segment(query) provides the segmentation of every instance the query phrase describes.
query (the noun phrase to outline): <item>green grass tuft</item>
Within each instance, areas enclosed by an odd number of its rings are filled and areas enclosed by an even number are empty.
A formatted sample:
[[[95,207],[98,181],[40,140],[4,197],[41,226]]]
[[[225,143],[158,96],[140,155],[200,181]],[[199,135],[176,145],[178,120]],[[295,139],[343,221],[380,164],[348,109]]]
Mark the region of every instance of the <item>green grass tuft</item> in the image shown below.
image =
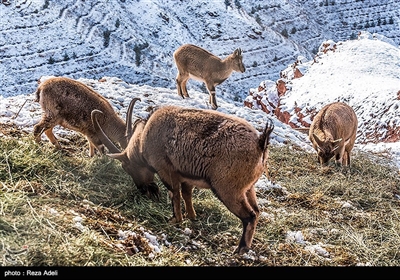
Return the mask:
[[[161,202],[154,202],[141,195],[118,162],[105,156],[87,157],[87,143],[81,137],[72,136],[62,144],[64,150],[56,150],[49,142],[35,143],[29,134],[9,134],[0,138],[0,237],[2,241],[0,249],[4,257],[0,261],[1,266],[19,265],[28,266],[351,266],[360,265],[383,266],[400,266],[400,237],[400,181],[398,169],[385,159],[359,151],[352,153],[352,168],[338,168],[332,164],[322,169],[317,162],[316,155],[287,146],[271,146],[268,165],[270,182],[262,178],[256,186],[261,213],[252,247],[255,253],[240,257],[232,255],[240,237],[242,229],[241,222],[208,190],[195,189],[193,202],[197,215],[196,221],[185,220],[179,225],[168,224],[168,220],[172,215],[172,206],[165,187],[159,182],[161,193]],[[300,231],[304,238],[304,243],[287,240],[287,233]],[[155,252],[145,235],[155,235],[162,252]],[[329,254],[324,256],[314,250],[318,244]],[[119,238],[123,231],[133,233],[128,238]]]

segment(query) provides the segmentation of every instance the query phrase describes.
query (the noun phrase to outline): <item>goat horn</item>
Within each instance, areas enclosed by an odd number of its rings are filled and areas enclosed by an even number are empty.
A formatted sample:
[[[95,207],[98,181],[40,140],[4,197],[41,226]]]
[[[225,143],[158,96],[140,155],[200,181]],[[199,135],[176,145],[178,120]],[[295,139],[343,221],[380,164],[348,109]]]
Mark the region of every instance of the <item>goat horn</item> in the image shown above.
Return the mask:
[[[99,110],[96,109],[91,112],[91,116],[92,122],[96,131],[98,132],[98,136],[103,144],[104,144],[111,153],[120,153],[120,151],[112,142],[107,136],[102,129],[99,124],[97,119],[97,115],[102,114],[103,114],[103,112]]]
[[[332,152],[336,151],[339,147],[340,146],[338,146],[334,147],[331,151]]]
[[[126,115],[126,135],[128,140],[131,138],[132,134],[132,114],[134,105],[136,102],[137,101],[141,101],[141,99],[139,98],[133,98],[129,105]]]

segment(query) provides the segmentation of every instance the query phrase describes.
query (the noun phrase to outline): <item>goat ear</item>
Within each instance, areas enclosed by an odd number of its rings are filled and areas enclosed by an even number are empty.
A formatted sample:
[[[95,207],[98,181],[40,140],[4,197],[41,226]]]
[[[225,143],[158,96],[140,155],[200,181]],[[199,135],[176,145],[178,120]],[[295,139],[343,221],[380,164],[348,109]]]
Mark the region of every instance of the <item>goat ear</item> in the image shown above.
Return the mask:
[[[240,56],[242,52],[240,48],[239,48],[235,50],[234,53],[235,56]]]
[[[314,138],[318,145],[318,146],[322,146],[324,144],[323,141],[321,141],[319,137],[314,133],[313,134]]]

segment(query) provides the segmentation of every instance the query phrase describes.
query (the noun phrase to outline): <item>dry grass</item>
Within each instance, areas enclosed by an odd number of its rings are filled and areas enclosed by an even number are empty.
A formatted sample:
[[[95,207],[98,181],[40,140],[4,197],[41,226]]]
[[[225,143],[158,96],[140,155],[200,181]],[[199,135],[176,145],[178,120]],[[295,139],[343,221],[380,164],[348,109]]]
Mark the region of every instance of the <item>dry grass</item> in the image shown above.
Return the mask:
[[[199,217],[193,222],[185,220],[180,226],[167,224],[172,210],[165,188],[160,184],[162,198],[159,203],[153,202],[142,196],[122,169],[119,163],[104,156],[87,157],[87,144],[83,138],[73,135],[63,142],[63,151],[56,150],[48,143],[35,144],[31,136],[3,124],[0,128],[3,135],[0,139],[0,256],[0,266],[256,266],[398,266],[400,262],[400,199],[400,180],[398,170],[386,160],[360,152],[354,154],[351,169],[341,169],[332,165],[321,169],[316,162],[316,156],[290,146],[280,147],[272,146],[270,150],[269,173],[272,187],[265,186],[257,187],[261,213],[252,248],[254,252],[241,257],[231,255],[241,234],[241,223],[207,190],[194,190],[194,206]],[[289,232],[301,232],[304,242],[296,242],[287,238]],[[147,233],[156,237],[161,251],[157,253],[147,237]],[[121,231],[132,233],[122,238]]]

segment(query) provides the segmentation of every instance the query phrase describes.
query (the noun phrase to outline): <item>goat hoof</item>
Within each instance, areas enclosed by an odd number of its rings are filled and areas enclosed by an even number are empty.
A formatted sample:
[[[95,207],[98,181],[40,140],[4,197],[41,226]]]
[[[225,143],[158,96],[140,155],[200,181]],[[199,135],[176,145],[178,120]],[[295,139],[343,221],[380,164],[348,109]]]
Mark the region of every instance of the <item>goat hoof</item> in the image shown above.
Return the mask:
[[[175,217],[173,217],[169,219],[169,224],[178,224],[182,222],[182,219],[179,219]]]
[[[184,218],[187,218],[193,221],[197,220],[196,219],[196,215],[190,215],[186,213],[184,214]]]
[[[243,247],[237,247],[234,252],[233,254],[234,254],[242,255],[246,253],[251,249],[246,246]]]

